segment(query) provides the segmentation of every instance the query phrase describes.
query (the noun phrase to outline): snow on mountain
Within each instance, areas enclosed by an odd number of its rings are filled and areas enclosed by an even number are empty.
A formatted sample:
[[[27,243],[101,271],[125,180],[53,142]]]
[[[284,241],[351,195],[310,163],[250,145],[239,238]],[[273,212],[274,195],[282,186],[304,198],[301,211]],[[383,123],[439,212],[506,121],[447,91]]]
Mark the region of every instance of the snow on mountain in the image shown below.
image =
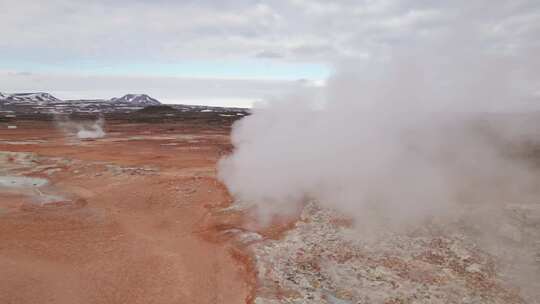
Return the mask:
[[[37,93],[20,93],[10,94],[0,93],[0,99],[4,100],[4,102],[9,103],[22,103],[45,104],[58,102],[62,101],[48,93],[39,92]]]
[[[120,107],[124,108],[128,107],[139,108],[154,105],[162,105],[159,101],[145,94],[128,94],[118,98],[113,98],[109,100],[75,100],[63,101],[55,97],[48,93],[40,92],[35,93],[16,93],[12,94],[0,93],[0,101],[2,105],[35,105],[40,106],[52,104],[60,106],[59,104],[64,103],[82,105],[80,104],[106,103],[110,106],[115,107]]]
[[[142,107],[153,105],[161,105],[161,103],[157,100],[145,94],[127,94],[122,97],[118,98],[112,98],[111,101],[112,102],[116,104],[128,104],[134,106],[144,106]]]

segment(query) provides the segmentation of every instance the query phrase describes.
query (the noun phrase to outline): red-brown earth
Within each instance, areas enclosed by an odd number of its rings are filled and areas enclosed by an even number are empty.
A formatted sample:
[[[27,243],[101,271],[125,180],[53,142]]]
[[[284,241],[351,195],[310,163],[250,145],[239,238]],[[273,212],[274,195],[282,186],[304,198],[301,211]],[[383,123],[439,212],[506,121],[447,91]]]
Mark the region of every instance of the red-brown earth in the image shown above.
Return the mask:
[[[0,128],[0,151],[31,152],[33,157],[26,165],[21,165],[16,153],[8,154],[1,165],[6,174],[47,178],[51,184],[37,189],[0,187],[0,303],[245,303],[253,300],[256,277],[249,256],[232,239],[225,236],[223,230],[243,224],[242,216],[235,212],[224,216],[217,211],[231,203],[231,198],[216,176],[216,164],[220,157],[230,149],[228,127],[214,127],[181,122],[156,124],[107,121],[105,138],[88,141],[80,141],[56,128],[54,124],[46,122],[20,121],[17,129]],[[45,204],[39,200],[42,194],[63,197]]]

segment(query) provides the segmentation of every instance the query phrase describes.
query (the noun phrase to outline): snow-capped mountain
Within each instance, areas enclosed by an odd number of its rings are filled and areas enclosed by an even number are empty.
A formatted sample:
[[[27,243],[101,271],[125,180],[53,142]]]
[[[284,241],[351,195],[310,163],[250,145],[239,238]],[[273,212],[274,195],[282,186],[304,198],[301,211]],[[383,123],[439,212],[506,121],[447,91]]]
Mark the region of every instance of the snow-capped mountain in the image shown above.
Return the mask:
[[[10,94],[0,93],[0,100],[6,103],[23,103],[44,104],[60,102],[62,101],[48,93],[39,92],[37,93],[20,93]]]
[[[102,99],[61,100],[47,93],[11,93],[13,94],[0,93],[0,117],[6,113],[31,114],[69,114],[73,113],[86,114],[106,114],[110,113],[121,114],[127,114],[149,107],[151,108],[144,112],[136,112],[142,115],[159,113],[163,115],[173,116],[193,112],[213,113],[223,117],[234,117],[247,115],[247,109],[188,105],[169,105],[174,110],[159,108],[161,104],[159,101],[145,94],[128,94],[120,98]]]
[[[116,104],[128,104],[134,106],[141,106],[143,107],[153,105],[161,105],[161,103],[157,100],[145,94],[127,94],[122,97],[118,98],[112,98],[111,101],[112,102]]]

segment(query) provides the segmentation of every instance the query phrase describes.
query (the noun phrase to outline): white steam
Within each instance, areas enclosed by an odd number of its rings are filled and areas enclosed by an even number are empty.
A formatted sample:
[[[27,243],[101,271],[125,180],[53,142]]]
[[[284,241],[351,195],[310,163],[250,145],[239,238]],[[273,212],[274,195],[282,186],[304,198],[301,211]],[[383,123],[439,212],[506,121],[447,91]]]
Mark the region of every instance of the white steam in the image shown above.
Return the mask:
[[[56,117],[55,120],[56,126],[69,136],[75,136],[79,139],[92,139],[103,138],[106,134],[104,130],[104,119],[101,117],[94,121],[88,122],[76,122],[67,118],[63,117]]]
[[[315,98],[301,92],[285,100],[269,102],[255,107],[252,115],[241,120],[233,127],[232,138],[234,153],[220,161],[220,177],[236,199],[255,204],[264,221],[274,214],[287,212],[306,199],[316,199],[322,204],[345,212],[360,222],[370,221],[376,215],[390,219],[387,223],[410,223],[419,219],[452,211],[458,203],[489,203],[499,200],[527,200],[534,196],[531,171],[525,161],[517,160],[507,148],[510,143],[522,142],[538,135],[538,122],[516,125],[518,120],[508,113],[529,98],[534,89],[528,84],[539,83],[533,64],[529,65],[518,54],[510,55],[487,51],[467,38],[468,47],[451,43],[452,34],[437,42],[401,50],[397,54],[367,63],[350,63],[329,80],[323,94]],[[501,119],[493,112],[505,112]]]
[[[103,120],[104,119],[100,118],[92,124],[88,126],[82,125],[80,124],[76,126],[78,130],[76,134],[79,139],[92,139],[101,138],[105,136],[105,133],[103,129]]]

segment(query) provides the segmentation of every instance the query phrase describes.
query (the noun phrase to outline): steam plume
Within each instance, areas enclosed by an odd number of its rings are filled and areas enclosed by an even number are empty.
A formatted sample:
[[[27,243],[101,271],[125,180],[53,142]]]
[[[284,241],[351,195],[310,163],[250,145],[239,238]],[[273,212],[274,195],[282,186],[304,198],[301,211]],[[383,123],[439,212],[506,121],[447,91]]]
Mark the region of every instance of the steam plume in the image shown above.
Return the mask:
[[[71,120],[67,118],[59,117],[55,117],[56,126],[59,128],[65,133],[70,136],[75,136],[79,139],[92,139],[101,138],[105,136],[106,134],[103,128],[104,126],[104,121],[103,117],[100,117],[96,120],[89,123],[87,122],[76,122]]]
[[[235,151],[220,162],[220,176],[235,198],[256,204],[262,219],[290,211],[298,203],[308,198],[317,199],[321,204],[344,211],[360,222],[370,221],[374,214],[390,220],[383,223],[412,223],[425,217],[456,211],[456,204],[496,202],[503,200],[523,201],[534,197],[531,170],[526,161],[515,159],[507,148],[509,143],[523,142],[538,131],[537,122],[525,123],[509,114],[500,120],[494,113],[522,110],[519,105],[530,97],[534,89],[526,84],[538,83],[537,71],[523,62],[520,54],[507,54],[486,50],[472,28],[470,36],[456,30],[437,41],[405,49],[396,49],[386,57],[339,67],[337,73],[327,81],[326,90],[316,99],[301,92],[292,97],[256,105],[252,115],[238,122],[233,128],[232,137]],[[467,41],[468,45],[456,44],[460,41]]]
[[[82,124],[77,125],[77,130],[78,128],[77,134],[76,134],[79,139],[90,139],[101,138],[105,136],[105,133],[103,129],[103,122],[104,124],[103,118],[100,117],[100,118],[91,125],[90,126],[80,125]]]

